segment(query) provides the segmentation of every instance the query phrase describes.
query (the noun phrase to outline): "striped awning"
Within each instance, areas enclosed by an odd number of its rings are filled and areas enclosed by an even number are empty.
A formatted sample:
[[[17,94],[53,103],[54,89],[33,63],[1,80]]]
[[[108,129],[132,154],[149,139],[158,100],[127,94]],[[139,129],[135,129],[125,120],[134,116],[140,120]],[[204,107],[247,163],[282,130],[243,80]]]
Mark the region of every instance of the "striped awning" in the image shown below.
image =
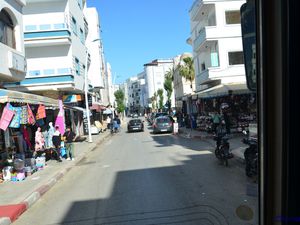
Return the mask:
[[[35,104],[37,105],[42,104],[46,106],[59,108],[58,100],[56,99],[54,99],[43,96],[32,94],[14,91],[4,89],[0,89],[0,103],[5,103],[9,102],[22,103]]]

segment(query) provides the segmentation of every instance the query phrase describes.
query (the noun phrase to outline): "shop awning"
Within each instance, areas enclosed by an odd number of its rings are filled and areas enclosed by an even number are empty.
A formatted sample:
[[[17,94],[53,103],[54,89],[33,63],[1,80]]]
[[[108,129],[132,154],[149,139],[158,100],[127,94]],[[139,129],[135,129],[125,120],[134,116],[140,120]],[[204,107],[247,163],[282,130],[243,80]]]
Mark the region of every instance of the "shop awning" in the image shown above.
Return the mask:
[[[43,96],[32,94],[14,91],[4,89],[0,89],[0,103],[5,103],[9,102],[22,103],[34,104],[39,105],[37,104],[42,104],[46,106],[57,107],[58,109],[59,105],[58,100],[56,99],[54,99]]]
[[[103,114],[113,114],[113,111],[112,110],[107,108],[107,109],[103,111]]]
[[[98,102],[94,102],[90,108],[92,110],[96,110],[97,112],[101,112],[101,110],[105,110],[106,108],[104,105]]]
[[[217,85],[213,87],[209,88],[198,93],[197,94],[199,98],[211,98],[224,96],[228,96],[230,92],[232,95],[247,94],[253,93],[248,89],[246,84],[238,84],[232,83],[234,84],[223,84]]]

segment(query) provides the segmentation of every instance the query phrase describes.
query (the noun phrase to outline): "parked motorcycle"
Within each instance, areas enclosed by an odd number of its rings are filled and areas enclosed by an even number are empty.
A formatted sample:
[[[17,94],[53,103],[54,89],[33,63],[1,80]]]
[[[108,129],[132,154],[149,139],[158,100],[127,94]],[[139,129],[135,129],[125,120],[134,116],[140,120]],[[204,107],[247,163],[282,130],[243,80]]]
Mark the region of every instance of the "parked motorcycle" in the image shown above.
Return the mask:
[[[216,135],[214,138],[215,141],[216,139],[216,145],[215,154],[216,158],[218,158],[227,168],[228,164],[228,160],[234,157],[230,150],[230,145],[228,141],[229,140],[228,136],[224,135],[220,136],[221,135]]]
[[[243,143],[249,145],[248,149],[247,147],[244,153],[245,163],[246,164],[245,168],[246,176],[250,177],[251,178],[257,176],[258,172],[258,146],[257,139],[247,137],[249,138],[243,138]],[[244,131],[243,133],[246,134],[248,133]]]

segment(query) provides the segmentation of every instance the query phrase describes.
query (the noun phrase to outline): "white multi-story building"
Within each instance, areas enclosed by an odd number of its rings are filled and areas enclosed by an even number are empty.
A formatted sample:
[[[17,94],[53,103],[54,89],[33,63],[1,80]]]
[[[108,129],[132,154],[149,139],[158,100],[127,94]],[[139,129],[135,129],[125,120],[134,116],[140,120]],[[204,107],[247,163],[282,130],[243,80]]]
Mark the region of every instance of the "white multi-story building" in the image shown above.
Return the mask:
[[[115,97],[114,96],[114,86],[113,82],[111,65],[108,63],[106,63],[106,68],[105,85],[105,89],[107,96],[108,101],[110,105],[113,105]]]
[[[103,83],[104,75],[104,62],[103,47],[100,34],[100,27],[99,16],[96,8],[85,8],[84,13],[85,13],[88,24],[89,31],[87,36],[86,43],[91,59],[90,65],[88,71],[88,77],[94,89],[95,96],[94,101],[101,104],[105,103],[102,98],[100,89],[104,89],[104,81]]]
[[[26,65],[24,45],[23,36],[23,22],[22,9],[26,4],[26,0],[17,0],[5,1],[1,0],[0,3],[0,86],[2,86],[3,82],[12,81],[20,81],[24,79],[26,74]]]
[[[180,65],[182,62],[183,58],[187,57],[191,57],[192,59],[193,55],[190,53],[184,53],[181,55],[179,55],[174,58],[174,65],[173,80],[174,90],[175,104],[178,109],[182,108],[183,99],[184,100],[186,100],[187,96],[194,94],[195,88],[195,79],[192,83],[192,88],[191,86],[191,82],[186,80],[185,78],[180,75],[178,65]]]
[[[220,84],[239,83],[245,83],[245,71],[243,57],[243,51],[241,34],[240,15],[240,7],[246,1],[242,0],[196,0],[189,11],[191,23],[191,37],[187,40],[192,45],[195,70],[196,91],[200,91],[207,88]]]
[[[165,75],[169,70],[173,69],[173,63],[174,65],[173,59],[156,59],[158,60],[153,60],[152,62],[145,64],[144,65],[145,89],[146,87],[145,95],[145,99],[147,99],[147,103],[149,108],[152,107],[151,100],[151,98],[158,89],[163,89],[164,91],[164,85]],[[174,107],[175,105],[174,93],[173,91],[171,98],[171,107]],[[167,96],[165,90],[164,92],[164,101],[168,100],[167,99]]]
[[[34,92],[53,97],[61,96],[65,94],[74,93],[82,94],[84,89],[84,75],[86,64],[86,51],[85,42],[88,32],[88,24],[83,12],[86,5],[86,0],[27,0],[27,4],[24,8],[24,29],[25,53],[27,60],[27,72],[26,79],[18,83],[6,85],[8,88],[18,90],[29,92]],[[91,61],[90,55],[87,62]]]

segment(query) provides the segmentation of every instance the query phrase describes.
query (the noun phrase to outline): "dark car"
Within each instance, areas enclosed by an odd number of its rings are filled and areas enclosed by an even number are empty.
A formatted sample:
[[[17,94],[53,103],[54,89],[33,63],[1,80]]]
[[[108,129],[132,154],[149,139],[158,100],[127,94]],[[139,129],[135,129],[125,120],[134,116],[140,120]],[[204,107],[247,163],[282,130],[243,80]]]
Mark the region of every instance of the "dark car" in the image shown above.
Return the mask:
[[[155,119],[153,125],[153,133],[156,134],[154,133],[168,132],[172,132],[173,130],[173,123],[169,116],[160,116]]]
[[[133,119],[129,121],[127,126],[128,132],[137,131],[144,131],[144,125],[142,120],[138,119]]]

